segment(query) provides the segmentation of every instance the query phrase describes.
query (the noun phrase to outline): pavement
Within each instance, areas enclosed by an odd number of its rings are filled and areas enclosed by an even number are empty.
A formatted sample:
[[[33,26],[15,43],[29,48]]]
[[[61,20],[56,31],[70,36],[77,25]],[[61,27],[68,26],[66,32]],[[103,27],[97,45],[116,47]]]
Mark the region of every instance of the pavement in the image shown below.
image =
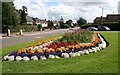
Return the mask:
[[[0,34],[0,39],[1,45],[0,43],[0,48],[11,46],[18,44],[21,44],[26,42],[30,42],[42,39],[43,38],[44,38],[48,37],[53,36],[67,32],[67,31],[71,29],[57,29],[55,30],[50,30],[42,31],[28,32],[24,32],[23,36],[17,35],[15,34],[17,33],[12,33],[11,36],[7,37],[3,37],[7,35],[5,34]],[[77,28],[71,28],[73,29],[77,29],[80,27],[75,27]]]

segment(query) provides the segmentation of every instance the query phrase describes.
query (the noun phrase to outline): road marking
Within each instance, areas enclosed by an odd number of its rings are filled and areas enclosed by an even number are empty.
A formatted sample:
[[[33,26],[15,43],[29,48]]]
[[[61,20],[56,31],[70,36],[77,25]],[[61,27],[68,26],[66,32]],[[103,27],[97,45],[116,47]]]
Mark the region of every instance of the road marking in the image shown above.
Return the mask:
[[[43,38],[41,37],[33,37],[36,38]]]

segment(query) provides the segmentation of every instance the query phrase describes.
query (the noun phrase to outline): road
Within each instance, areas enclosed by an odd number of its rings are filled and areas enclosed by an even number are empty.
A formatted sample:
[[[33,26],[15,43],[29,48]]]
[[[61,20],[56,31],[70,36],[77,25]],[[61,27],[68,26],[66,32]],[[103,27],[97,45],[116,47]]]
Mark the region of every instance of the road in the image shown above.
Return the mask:
[[[16,36],[14,35],[10,37],[4,37],[0,38],[0,41],[2,41],[2,44],[0,44],[0,47],[3,47],[1,48],[11,46],[18,44],[25,43],[26,42],[30,42],[44,38],[57,35],[63,33],[67,32],[69,29],[58,29],[56,30],[45,31],[39,32],[41,31],[37,32],[39,31],[35,32],[33,32],[25,33],[24,36]],[[77,28],[72,28],[75,29],[79,29]]]

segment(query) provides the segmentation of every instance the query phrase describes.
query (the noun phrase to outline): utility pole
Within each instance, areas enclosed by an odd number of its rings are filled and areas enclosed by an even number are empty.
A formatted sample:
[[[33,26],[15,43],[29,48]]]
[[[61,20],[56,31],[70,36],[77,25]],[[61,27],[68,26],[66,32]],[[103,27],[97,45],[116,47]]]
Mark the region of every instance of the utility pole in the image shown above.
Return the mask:
[[[98,7],[102,9],[101,13],[102,11],[101,22],[101,26],[103,22],[103,7],[101,6]]]

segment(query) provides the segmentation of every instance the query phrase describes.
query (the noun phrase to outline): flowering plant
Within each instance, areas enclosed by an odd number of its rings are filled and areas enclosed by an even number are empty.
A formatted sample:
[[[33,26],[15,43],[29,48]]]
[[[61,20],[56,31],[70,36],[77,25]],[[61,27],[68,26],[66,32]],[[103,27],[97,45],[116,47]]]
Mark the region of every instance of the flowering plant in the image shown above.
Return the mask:
[[[105,48],[106,48],[107,44],[104,38],[103,39],[99,33],[94,33],[90,31],[86,30],[74,30],[73,32],[65,33],[62,37],[49,39],[50,40],[46,40],[42,42],[38,42],[38,43],[32,46],[26,47],[28,48],[23,48],[17,51],[13,52],[12,52],[9,54],[3,57],[3,60],[7,60],[12,61],[14,60],[19,61],[24,60],[22,61],[36,60],[50,58],[61,58],[59,57],[67,58],[71,57],[80,56],[87,54],[88,54],[102,50]]]

